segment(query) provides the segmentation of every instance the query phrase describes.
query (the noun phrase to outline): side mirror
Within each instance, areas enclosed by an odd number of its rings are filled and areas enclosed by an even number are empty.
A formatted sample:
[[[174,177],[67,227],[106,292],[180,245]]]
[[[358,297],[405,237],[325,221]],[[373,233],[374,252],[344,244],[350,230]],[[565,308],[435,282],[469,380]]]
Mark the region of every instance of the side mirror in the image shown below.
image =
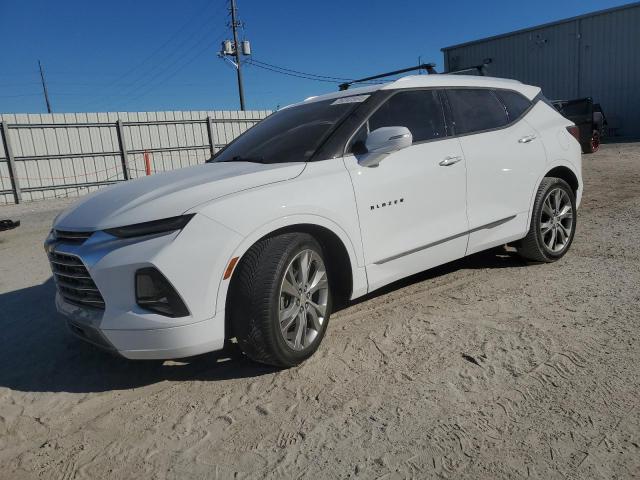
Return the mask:
[[[391,126],[389,127],[381,127],[369,133],[366,138],[365,145],[367,152],[358,159],[361,166],[372,167],[376,166],[389,154],[403,149],[412,145],[412,135],[408,128],[401,126]]]

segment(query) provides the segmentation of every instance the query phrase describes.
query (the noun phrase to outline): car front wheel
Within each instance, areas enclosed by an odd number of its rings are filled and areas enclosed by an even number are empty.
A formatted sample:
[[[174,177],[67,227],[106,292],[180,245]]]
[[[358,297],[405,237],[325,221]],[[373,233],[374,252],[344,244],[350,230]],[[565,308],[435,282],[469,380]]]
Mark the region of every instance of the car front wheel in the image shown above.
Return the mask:
[[[325,333],[332,307],[332,298],[322,246],[311,236],[304,233],[289,233],[267,238],[258,242],[243,256],[231,285],[229,308],[230,326],[242,350],[255,361],[282,367],[290,367],[298,364],[311,356],[317,349]]]
[[[566,254],[573,240],[576,227],[577,215],[574,192],[568,184],[560,178],[546,177],[541,183],[537,193],[532,214],[530,229],[526,237],[519,243],[518,254],[527,259],[542,262],[554,262]]]

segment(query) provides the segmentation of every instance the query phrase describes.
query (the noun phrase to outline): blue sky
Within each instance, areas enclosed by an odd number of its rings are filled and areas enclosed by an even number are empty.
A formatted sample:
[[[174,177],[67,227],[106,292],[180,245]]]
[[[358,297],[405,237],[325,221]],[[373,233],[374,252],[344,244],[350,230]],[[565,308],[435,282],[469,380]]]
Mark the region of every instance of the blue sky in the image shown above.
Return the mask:
[[[13,112],[36,113],[46,111],[39,82],[37,59],[44,65],[54,112],[238,109],[238,101],[235,70],[216,56],[221,40],[229,37],[227,0],[0,0],[0,113]],[[524,7],[524,2],[503,0],[491,1],[464,0],[443,2],[354,0],[350,1],[237,0],[241,20],[245,23],[244,36],[251,41],[254,59],[300,71],[336,77],[360,77],[416,64],[419,56],[425,61],[433,61],[442,70],[441,47],[628,3],[610,0],[539,0]],[[336,90],[335,84],[282,75],[247,64],[244,69],[247,108],[271,109],[314,95]]]

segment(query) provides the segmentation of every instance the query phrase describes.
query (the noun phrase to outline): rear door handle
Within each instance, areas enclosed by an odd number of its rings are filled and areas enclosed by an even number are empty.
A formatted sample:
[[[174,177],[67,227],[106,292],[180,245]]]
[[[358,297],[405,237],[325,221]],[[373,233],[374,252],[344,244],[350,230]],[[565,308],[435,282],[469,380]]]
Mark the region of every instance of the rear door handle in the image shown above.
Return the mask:
[[[528,143],[536,139],[536,135],[528,135],[523,137],[518,140],[519,143]]]
[[[447,157],[441,161],[439,163],[440,166],[450,166],[461,161],[463,157],[459,156],[449,156]]]

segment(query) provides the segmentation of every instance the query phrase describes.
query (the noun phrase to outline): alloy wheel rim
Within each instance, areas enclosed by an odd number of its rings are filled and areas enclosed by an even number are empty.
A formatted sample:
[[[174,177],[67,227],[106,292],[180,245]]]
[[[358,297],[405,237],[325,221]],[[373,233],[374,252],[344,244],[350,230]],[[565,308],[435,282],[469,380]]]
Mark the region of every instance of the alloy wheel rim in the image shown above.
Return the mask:
[[[548,193],[543,203],[540,221],[540,232],[543,242],[548,250],[554,253],[559,253],[567,246],[570,239],[573,227],[573,209],[570,197],[562,188],[555,188]]]
[[[279,298],[279,327],[284,340],[291,349],[298,351],[303,350],[313,343],[320,332],[325,321],[329,296],[329,287],[326,269],[322,258],[314,251],[310,249],[305,249],[294,257],[287,268],[280,287]]]

